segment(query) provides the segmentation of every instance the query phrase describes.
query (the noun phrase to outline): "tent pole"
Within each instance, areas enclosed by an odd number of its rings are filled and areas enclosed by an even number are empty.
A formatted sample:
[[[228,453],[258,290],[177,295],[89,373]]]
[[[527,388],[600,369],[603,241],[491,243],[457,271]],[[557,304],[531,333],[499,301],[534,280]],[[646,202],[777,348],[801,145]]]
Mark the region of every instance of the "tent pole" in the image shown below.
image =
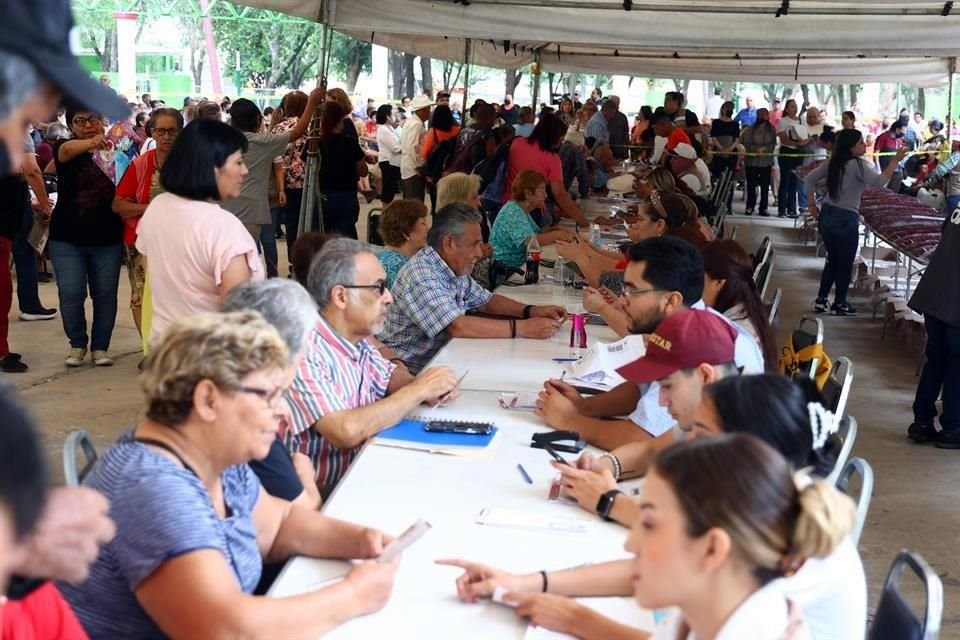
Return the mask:
[[[948,60],[948,86],[947,109],[946,122],[948,147],[952,137],[953,124],[954,120],[953,116],[954,106],[953,102],[954,88],[954,75],[957,68],[957,58],[953,57]]]
[[[471,39],[467,38],[465,42],[464,61],[465,66],[464,81],[463,108],[463,113],[468,113],[469,111],[468,99],[470,80],[470,65],[471,43]],[[466,124],[465,119],[463,124]]]
[[[540,52],[538,49],[534,54],[534,60],[535,70],[532,76],[533,85],[532,100],[532,106],[535,114],[539,114],[539,99],[541,74],[540,73]]]
[[[302,236],[306,232],[315,230],[323,232],[322,204],[317,186],[320,160],[319,141],[320,120],[323,107],[322,103],[316,107],[308,129],[307,138],[307,169],[305,175],[303,196],[300,208],[300,216],[298,226],[298,236]],[[328,53],[332,32],[325,24],[321,24],[321,31],[320,35],[321,43],[318,61],[317,87],[326,82],[326,72],[328,61]],[[313,228],[312,214],[315,202],[319,212],[317,229]]]

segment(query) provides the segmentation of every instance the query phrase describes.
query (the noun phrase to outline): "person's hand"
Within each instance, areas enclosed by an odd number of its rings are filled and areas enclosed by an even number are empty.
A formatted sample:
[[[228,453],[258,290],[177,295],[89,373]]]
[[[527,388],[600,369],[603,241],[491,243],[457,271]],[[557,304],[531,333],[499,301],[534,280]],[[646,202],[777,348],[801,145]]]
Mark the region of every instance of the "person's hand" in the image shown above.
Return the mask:
[[[608,304],[602,292],[598,289],[591,287],[585,287],[583,291],[583,305],[585,310],[592,313],[600,313],[603,307]]]
[[[14,569],[17,574],[30,577],[59,579],[73,584],[79,584],[86,580],[90,567],[98,557],[100,546],[112,539],[116,531],[115,525],[109,516],[109,502],[101,493],[86,487],[60,487],[50,490],[44,510],[39,522],[26,541],[23,559]]]
[[[285,207],[288,201],[286,192],[283,189],[278,192],[278,202],[280,207]]]
[[[356,558],[361,559],[370,559],[378,557],[383,551],[389,543],[393,541],[394,537],[377,529],[367,527],[363,528],[356,541],[357,549]]]
[[[511,592],[504,595],[503,602],[515,606],[517,615],[528,618],[533,625],[542,627],[556,632],[577,635],[576,631],[580,628],[590,610],[572,598],[546,593],[523,593]]]
[[[549,379],[544,384],[544,390],[552,390],[562,395],[571,401],[578,409],[583,400],[583,396],[572,386],[558,379]]]
[[[563,429],[568,427],[578,414],[577,405],[567,397],[552,387],[547,387],[538,395],[536,414],[553,428]]]
[[[564,322],[567,318],[567,314],[565,309],[563,306],[555,305],[540,305],[531,307],[530,314],[531,318],[546,318]]]
[[[355,594],[353,600],[358,608],[357,615],[369,615],[382,609],[386,604],[391,596],[397,570],[399,566],[399,559],[392,562],[384,563],[368,561],[354,566],[346,576],[344,582],[351,586]]]
[[[436,564],[461,568],[465,571],[456,581],[458,596],[464,602],[475,603],[481,598],[490,598],[497,587],[501,587],[511,592],[536,591],[540,589],[540,574],[535,575],[536,580],[528,579],[531,577],[506,572],[478,563],[474,563],[459,559],[439,559]]]
[[[601,496],[605,493],[617,487],[613,474],[608,470],[604,469],[597,471],[578,469],[552,461],[553,466],[562,474],[562,486],[565,493],[576,500],[583,509],[589,512],[594,513]]]
[[[321,83],[318,87],[314,88],[309,95],[309,101],[313,102],[314,105],[320,104],[325,101],[326,97],[326,87],[325,83]]]
[[[532,317],[528,319],[516,321],[517,336],[521,338],[540,339],[548,339],[554,335],[562,325],[562,321],[549,318],[537,317]]]
[[[572,230],[564,228],[556,228],[551,231],[554,241],[575,242],[576,240],[576,234]]]
[[[808,211],[814,218],[818,218],[820,213],[819,208],[815,203],[810,202],[808,205]]]
[[[99,134],[87,140],[90,152],[95,151],[99,149],[105,149],[109,147],[103,134]]]
[[[482,243],[481,246],[482,258],[486,259],[492,257],[494,250],[492,244],[488,243]]]
[[[40,219],[49,219],[52,213],[52,204],[49,198],[45,197],[41,199],[38,196],[36,204],[31,203],[34,211],[40,214]]]
[[[575,263],[582,259],[585,255],[584,251],[583,244],[579,242],[568,242],[558,241],[556,244],[558,254],[567,260]]]
[[[418,391],[421,402],[436,403],[445,395],[455,390],[457,383],[457,377],[453,370],[444,366],[431,367],[422,371],[410,384],[414,389]]]
[[[894,157],[894,162],[898,163],[903,160],[906,156],[910,154],[910,150],[906,147],[902,147],[898,149],[896,154]]]

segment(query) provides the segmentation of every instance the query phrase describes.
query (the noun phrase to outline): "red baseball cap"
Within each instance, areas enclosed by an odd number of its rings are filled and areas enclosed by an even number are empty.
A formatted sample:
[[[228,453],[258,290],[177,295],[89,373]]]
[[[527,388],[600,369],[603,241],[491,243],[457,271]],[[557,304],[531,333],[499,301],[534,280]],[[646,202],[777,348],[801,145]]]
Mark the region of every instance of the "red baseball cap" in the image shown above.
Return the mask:
[[[738,332],[732,324],[714,312],[702,310],[685,310],[669,316],[659,324],[647,343],[645,356],[616,370],[626,380],[635,383],[646,383],[662,379],[680,370],[694,368],[701,364],[719,365],[734,361],[735,343]]]

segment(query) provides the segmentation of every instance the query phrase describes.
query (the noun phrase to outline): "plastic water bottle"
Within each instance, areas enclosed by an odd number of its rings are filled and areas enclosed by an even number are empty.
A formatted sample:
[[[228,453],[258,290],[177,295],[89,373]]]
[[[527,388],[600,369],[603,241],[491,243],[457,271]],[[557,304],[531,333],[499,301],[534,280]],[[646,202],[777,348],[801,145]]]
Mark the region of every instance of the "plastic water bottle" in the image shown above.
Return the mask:
[[[553,271],[553,279],[555,287],[562,289],[566,286],[566,261],[562,256],[558,256],[555,261]]]
[[[599,248],[603,247],[602,246],[601,228],[599,224],[592,224],[589,239],[590,243]]]
[[[541,258],[541,248],[535,234],[531,238],[527,245],[525,280],[525,284],[535,284],[539,283],[539,269]]]

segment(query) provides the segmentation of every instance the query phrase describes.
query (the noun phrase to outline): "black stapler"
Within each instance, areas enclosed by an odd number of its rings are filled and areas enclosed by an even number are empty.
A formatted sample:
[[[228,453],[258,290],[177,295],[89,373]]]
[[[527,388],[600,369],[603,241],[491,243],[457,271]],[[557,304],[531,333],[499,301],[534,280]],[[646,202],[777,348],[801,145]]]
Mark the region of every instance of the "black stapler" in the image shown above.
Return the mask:
[[[552,431],[535,434],[533,435],[530,447],[543,449],[547,444],[555,450],[570,453],[577,453],[583,450],[586,446],[586,442],[577,431]]]

